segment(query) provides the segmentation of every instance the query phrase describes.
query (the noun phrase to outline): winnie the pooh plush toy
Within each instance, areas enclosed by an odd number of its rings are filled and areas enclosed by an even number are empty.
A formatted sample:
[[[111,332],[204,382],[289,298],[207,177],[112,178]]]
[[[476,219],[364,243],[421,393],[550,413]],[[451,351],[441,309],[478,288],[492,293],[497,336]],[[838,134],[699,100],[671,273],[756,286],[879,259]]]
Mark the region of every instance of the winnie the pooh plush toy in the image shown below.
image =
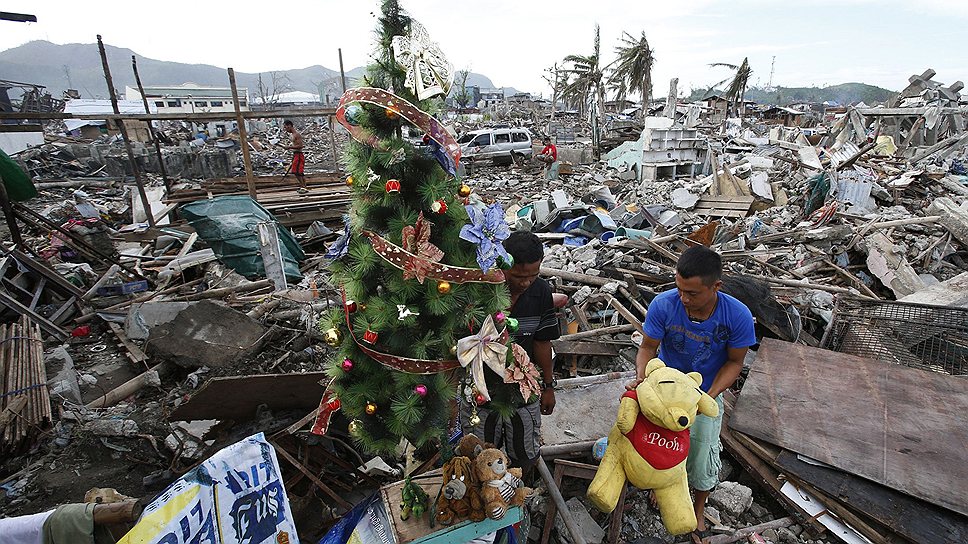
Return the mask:
[[[688,533],[696,529],[697,523],[688,488],[686,465],[690,439],[689,430],[698,413],[715,418],[719,410],[715,400],[698,388],[702,382],[701,374],[694,372],[686,374],[667,366],[660,359],[652,359],[647,365],[644,379],[634,391],[626,392],[621,399],[616,424],[609,433],[607,449],[586,495],[599,510],[607,512],[614,510],[626,481],[641,489],[653,489],[664,526],[673,535]]]
[[[447,526],[468,519],[476,522],[484,520],[485,516],[481,500],[479,487],[471,458],[463,456],[455,456],[443,465],[443,482],[436,506],[436,521],[442,525]]]
[[[503,518],[509,507],[522,505],[527,497],[532,494],[533,490],[525,486],[521,479],[522,473],[521,468],[508,468],[509,459],[500,449],[490,448],[480,452],[474,461],[476,475],[481,487],[481,498],[483,502],[486,515],[492,519],[498,520]]]

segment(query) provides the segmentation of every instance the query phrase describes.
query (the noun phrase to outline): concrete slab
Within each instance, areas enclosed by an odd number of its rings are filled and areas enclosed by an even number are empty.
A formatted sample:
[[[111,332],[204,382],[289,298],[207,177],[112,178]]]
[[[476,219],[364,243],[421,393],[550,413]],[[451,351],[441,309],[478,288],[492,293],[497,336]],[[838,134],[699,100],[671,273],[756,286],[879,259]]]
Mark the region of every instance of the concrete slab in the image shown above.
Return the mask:
[[[149,336],[150,330],[162,324],[171,322],[180,312],[189,306],[190,302],[147,302],[132,304],[125,320],[125,333],[128,338],[134,340],[146,340]]]
[[[218,302],[204,300],[192,304],[178,313],[172,321],[162,324],[150,330],[146,350],[171,360],[180,366],[191,367],[225,367],[254,352],[260,348],[266,331],[265,327],[243,313]]]

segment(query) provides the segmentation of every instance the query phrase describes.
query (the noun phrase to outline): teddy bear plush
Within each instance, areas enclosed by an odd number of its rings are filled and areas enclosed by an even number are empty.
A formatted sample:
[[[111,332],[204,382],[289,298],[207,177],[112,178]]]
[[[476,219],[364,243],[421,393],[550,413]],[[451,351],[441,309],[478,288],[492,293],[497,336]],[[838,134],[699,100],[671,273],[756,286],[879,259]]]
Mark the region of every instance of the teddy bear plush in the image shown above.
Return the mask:
[[[481,489],[481,497],[486,515],[492,519],[498,520],[503,518],[509,507],[522,505],[527,497],[533,493],[532,489],[525,486],[521,479],[522,473],[521,468],[510,468],[508,459],[504,452],[495,448],[489,448],[480,452],[474,462],[475,470]]]
[[[588,489],[587,496],[598,509],[606,513],[614,510],[626,481],[641,489],[653,489],[664,526],[673,535],[684,534],[695,530],[697,522],[689,493],[686,466],[690,438],[689,431],[698,414],[716,418],[719,411],[716,401],[700,389],[703,377],[697,372],[686,374],[667,366],[660,359],[652,359],[647,365],[644,379],[635,390],[627,392],[622,396],[616,422],[608,435],[608,445],[595,477]]]
[[[456,446],[455,451],[455,456],[464,456],[473,461],[482,450],[496,447],[493,444],[485,442],[473,433],[468,433],[460,438]]]
[[[467,456],[455,456],[443,465],[443,482],[436,506],[436,521],[442,525],[447,526],[468,519],[477,522],[486,518],[481,500],[480,491],[472,461]]]

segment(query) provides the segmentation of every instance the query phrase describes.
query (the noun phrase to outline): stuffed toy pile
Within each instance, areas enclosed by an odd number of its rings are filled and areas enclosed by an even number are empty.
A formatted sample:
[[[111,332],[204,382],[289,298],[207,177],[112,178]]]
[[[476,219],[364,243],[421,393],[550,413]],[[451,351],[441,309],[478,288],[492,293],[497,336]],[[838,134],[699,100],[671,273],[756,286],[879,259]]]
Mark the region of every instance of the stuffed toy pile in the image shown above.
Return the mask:
[[[482,442],[476,435],[468,434],[461,438],[455,450],[455,456],[443,465],[443,484],[436,504],[435,520],[442,525],[449,526],[468,519],[477,522],[487,518],[502,519],[510,507],[521,505],[532,492],[521,480],[521,468],[508,468],[508,458],[501,450],[494,448],[492,444]]]
[[[588,489],[587,496],[598,509],[606,513],[614,510],[626,481],[641,489],[652,489],[659,507],[661,518],[667,530],[673,535],[689,533],[697,528],[697,522],[689,493],[686,464],[689,448],[689,429],[695,421],[697,413],[712,417],[718,416],[719,409],[715,400],[699,388],[703,377],[697,372],[686,374],[667,366],[660,359],[652,359],[646,367],[645,378],[634,391],[627,392],[622,396],[616,422],[608,437],[608,445],[594,479]]]

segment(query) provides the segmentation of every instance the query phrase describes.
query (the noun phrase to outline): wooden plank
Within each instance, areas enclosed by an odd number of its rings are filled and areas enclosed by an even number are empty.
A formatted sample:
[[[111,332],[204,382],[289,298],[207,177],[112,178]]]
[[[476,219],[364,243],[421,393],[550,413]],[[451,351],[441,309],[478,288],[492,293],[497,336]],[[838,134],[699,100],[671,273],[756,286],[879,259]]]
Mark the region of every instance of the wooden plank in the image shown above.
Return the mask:
[[[4,290],[0,289],[0,304],[4,305],[19,314],[28,316],[42,328],[46,332],[59,339],[64,340],[69,337],[69,333],[52,322],[23,305]]]
[[[968,518],[909,496],[887,487],[845,472],[804,462],[799,459],[795,453],[784,451],[778,455],[776,462],[785,471],[810,484],[819,490],[847,504],[852,508],[874,519],[914,542],[968,542]]]
[[[272,411],[293,409],[310,410],[318,407],[324,388],[318,383],[327,376],[322,372],[295,374],[273,374],[214,378],[208,381],[185,403],[179,406],[171,415],[171,420],[190,420],[213,419],[239,420],[253,417],[259,404],[265,404]]]
[[[569,340],[552,340],[552,346],[557,354],[568,355],[577,355],[608,356],[613,357],[618,355],[618,351],[610,345],[596,342],[568,341]]]
[[[732,392],[728,391],[723,393],[724,403],[724,413],[720,436],[723,446],[754,480],[791,514],[797,519],[799,523],[815,535],[823,533],[826,529],[798,505],[779,491],[784,483],[778,479],[779,473],[775,469],[749,449],[738,437],[740,433],[734,433],[729,427],[728,423],[733,412],[736,400]]]
[[[968,393],[963,380],[946,375],[765,338],[730,422],[732,428],[962,514],[968,514],[968,486],[951,484],[968,480],[965,446],[968,442],[968,428],[956,424],[968,410]],[[945,467],[936,471],[925,467]]]

